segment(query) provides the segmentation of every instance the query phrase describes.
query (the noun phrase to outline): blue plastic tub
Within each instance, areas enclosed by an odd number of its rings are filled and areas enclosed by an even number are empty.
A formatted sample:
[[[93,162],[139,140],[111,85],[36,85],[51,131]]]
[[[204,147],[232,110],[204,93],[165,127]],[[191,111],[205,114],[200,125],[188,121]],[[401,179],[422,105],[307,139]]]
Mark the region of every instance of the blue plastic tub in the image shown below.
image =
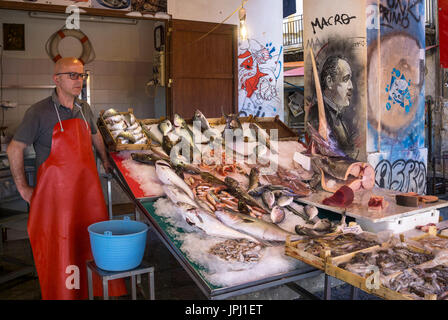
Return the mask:
[[[140,265],[145,250],[148,226],[144,223],[131,220],[127,216],[122,220],[112,220],[95,223],[88,227],[92,252],[95,263],[99,268],[109,271],[121,271],[133,269]]]

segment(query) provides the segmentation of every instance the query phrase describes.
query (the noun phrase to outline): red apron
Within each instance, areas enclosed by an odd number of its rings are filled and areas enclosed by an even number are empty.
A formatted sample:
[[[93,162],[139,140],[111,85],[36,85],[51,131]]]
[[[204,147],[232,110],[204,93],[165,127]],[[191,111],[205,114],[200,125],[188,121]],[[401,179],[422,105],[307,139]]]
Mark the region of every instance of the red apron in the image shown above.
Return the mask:
[[[42,299],[57,300],[88,299],[86,261],[93,259],[91,252],[88,226],[96,222],[108,220],[107,210],[92,150],[91,133],[86,121],[76,118],[57,123],[53,129],[51,152],[46,161],[38,168],[37,177],[37,184],[31,199],[28,227],[28,231],[41,289]],[[109,282],[109,290],[111,297],[126,294],[126,290],[123,279]],[[98,276],[94,281],[94,294],[98,296],[103,294]],[[76,279],[78,272],[80,276]]]

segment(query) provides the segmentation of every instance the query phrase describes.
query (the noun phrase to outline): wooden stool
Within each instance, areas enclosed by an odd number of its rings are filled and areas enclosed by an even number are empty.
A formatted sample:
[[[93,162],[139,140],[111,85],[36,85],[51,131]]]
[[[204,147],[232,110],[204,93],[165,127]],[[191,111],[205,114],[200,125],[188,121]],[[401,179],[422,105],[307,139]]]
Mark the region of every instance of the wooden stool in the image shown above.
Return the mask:
[[[93,271],[100,276],[103,284],[103,296],[104,300],[109,300],[108,289],[108,281],[111,280],[129,277],[131,277],[132,300],[136,300],[136,277],[146,273],[148,274],[149,294],[149,300],[155,300],[154,287],[154,267],[151,267],[144,262],[134,269],[122,271],[108,271],[98,268],[92,259],[91,261],[87,261],[88,287],[89,300],[93,300],[93,294],[92,271]]]

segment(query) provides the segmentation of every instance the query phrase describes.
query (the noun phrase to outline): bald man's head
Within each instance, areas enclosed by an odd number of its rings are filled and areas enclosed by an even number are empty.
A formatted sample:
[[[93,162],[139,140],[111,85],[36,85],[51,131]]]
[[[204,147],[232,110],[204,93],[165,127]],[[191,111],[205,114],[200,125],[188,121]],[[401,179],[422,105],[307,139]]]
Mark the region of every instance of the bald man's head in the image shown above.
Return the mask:
[[[83,65],[81,61],[74,57],[65,57],[67,58],[62,58],[58,60],[55,64],[54,69],[54,74],[60,73],[63,72],[67,72],[72,71],[73,67],[79,69],[80,66],[83,71]]]
[[[84,67],[80,60],[72,57],[68,58],[62,58],[57,61],[54,67],[54,71],[53,80],[56,85],[56,88],[58,95],[63,95],[69,97],[75,97],[79,95],[82,89],[83,83],[83,79],[79,75],[84,73]],[[72,74],[79,74],[78,77],[72,79]]]

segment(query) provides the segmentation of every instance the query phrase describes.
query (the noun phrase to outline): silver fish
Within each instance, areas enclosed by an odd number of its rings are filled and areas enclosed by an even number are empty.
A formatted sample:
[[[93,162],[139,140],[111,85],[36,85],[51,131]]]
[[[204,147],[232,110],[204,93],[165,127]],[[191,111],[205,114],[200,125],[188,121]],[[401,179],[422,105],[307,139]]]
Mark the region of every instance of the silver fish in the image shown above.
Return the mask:
[[[283,195],[279,197],[277,201],[277,204],[282,207],[289,205],[293,202],[294,198],[291,196],[290,196]]]
[[[284,220],[285,216],[285,213],[282,207],[280,206],[274,206],[271,211],[270,217],[273,223],[280,223]]]
[[[158,125],[146,125],[144,126],[143,127],[143,131],[148,135],[152,142],[156,142],[157,144],[162,145],[162,142],[163,136],[159,130],[158,129]]]
[[[291,240],[294,241],[302,239],[302,237],[286,231],[282,229],[276,225],[250,216],[235,212],[223,211],[219,210],[215,212],[216,217],[222,222],[228,226],[236,230],[250,235],[254,237],[263,241],[283,242],[286,240],[287,236],[291,236]]]
[[[130,141],[124,138],[120,137],[118,137],[117,140],[118,143],[121,144],[129,144],[130,142]]]
[[[138,127],[139,129],[139,124],[136,122],[132,123],[134,124],[128,126],[127,129],[129,131],[133,131],[137,129]]]
[[[214,216],[214,210],[212,210],[208,204],[205,201],[198,198],[195,200],[199,207],[201,208],[211,215]]]
[[[295,208],[291,205],[287,205],[289,206],[285,206],[286,209],[290,211],[294,214],[300,217],[306,221],[308,221],[308,217],[301,209],[300,211]]]
[[[143,138],[145,138],[144,134],[142,133],[135,134],[131,132],[130,132],[133,136],[136,141],[143,140]],[[134,143],[136,143],[135,141]]]
[[[197,109],[194,114],[193,119],[193,121],[200,121],[201,125],[201,131],[204,131],[212,129],[208,121],[201,111]]]
[[[248,205],[253,206],[260,208],[263,212],[268,213],[257,201],[244,190],[240,187],[240,183],[234,179],[229,176],[225,177],[224,182],[229,188],[228,187],[228,192],[230,193],[235,197],[242,201],[246,204]]]
[[[162,141],[162,148],[169,157],[170,157],[172,148],[176,145],[178,141],[172,141],[169,137],[169,135],[164,135]]]
[[[115,123],[116,123],[120,122],[124,120],[122,115],[116,114],[118,115],[111,116],[105,119],[106,124],[113,125]]]
[[[221,110],[222,114],[225,118],[226,122],[225,130],[224,131],[227,129],[235,130],[236,129],[241,129],[241,133],[243,130],[243,128],[239,118],[238,118],[241,112],[240,112],[236,114],[225,114],[223,110],[223,108],[221,105]]]
[[[262,199],[263,201],[269,209],[272,209],[274,205],[275,201],[275,197],[272,191],[267,190],[262,193]]]
[[[115,130],[111,131],[111,134],[114,139],[116,139],[121,132],[125,132],[124,130],[118,129],[120,130]]]
[[[134,143],[136,140],[134,136],[135,135],[133,135],[129,132],[128,132],[123,131],[118,134],[117,138],[121,138],[120,137],[130,141],[132,143]]]
[[[176,114],[175,114],[173,118],[173,123],[174,127],[182,127],[186,126],[186,122],[185,121],[180,115]]]
[[[301,225],[296,225],[295,228],[296,233],[300,235],[303,235],[309,237],[320,237],[330,232],[323,231],[325,232],[318,231],[307,227],[299,226]]]
[[[194,195],[192,191],[182,178],[179,177],[167,162],[162,160],[157,160],[155,166],[156,170],[156,174],[159,180],[164,184],[173,185],[179,188],[183,191],[192,199],[194,199]]]
[[[173,185],[163,185],[162,187],[164,191],[167,196],[173,203],[177,205],[179,203],[186,203],[191,206],[194,207],[199,207],[197,203],[192,199],[183,191],[177,187]]]
[[[293,190],[287,187],[286,187],[279,185],[272,185],[268,184],[266,185],[262,185],[253,189],[248,192],[251,196],[261,196],[263,192],[267,190],[272,191],[282,191],[287,192],[291,195],[294,194]]]
[[[259,183],[259,169],[256,167],[255,167],[251,169],[249,176],[249,184],[248,191],[252,190],[257,187],[258,187]]]
[[[137,126],[137,128],[133,130],[132,130],[129,128],[127,128],[127,132],[128,131],[135,135],[140,134],[144,133],[143,132],[142,128],[141,126]]]
[[[327,231],[328,233],[331,232],[331,229],[333,225],[328,219],[319,219],[319,221],[318,222],[314,224],[313,229],[320,232]]]
[[[318,214],[318,210],[315,206],[311,205],[306,205],[304,209],[305,209],[305,212],[309,219],[310,220],[316,223],[318,218],[317,219]]]
[[[126,125],[131,126],[135,124],[136,123],[136,119],[134,115],[131,113],[130,113],[123,115],[124,119],[124,121],[128,124]]]
[[[114,116],[118,114],[118,111],[112,108],[111,108],[107,110],[103,113],[103,119],[105,119],[109,117]]]
[[[182,133],[182,137],[183,135],[194,147],[194,135],[184,119],[177,114],[175,114],[174,117],[173,121],[173,125],[176,130],[175,129],[176,134],[178,134]],[[180,131],[179,128],[180,128],[184,129],[189,136],[189,137],[186,136],[184,132]]]
[[[173,126],[170,120],[166,119],[167,120],[163,120],[160,124],[159,122],[158,128],[162,134],[164,136],[168,134],[173,128]]]
[[[147,144],[148,142],[146,137],[142,137],[142,138],[138,140],[133,144]]]
[[[149,154],[145,153],[131,153],[131,158],[135,161],[146,164],[150,165],[154,165],[157,160],[162,160],[162,158],[158,155],[153,153]]]
[[[108,125],[109,130],[113,131],[118,130],[123,130],[127,128],[125,127],[127,127],[125,122],[123,121],[119,121],[121,122],[115,123],[112,125]]]
[[[192,137],[187,130],[181,127],[174,127],[174,133],[180,138],[184,138],[190,145],[194,145],[193,139]]]
[[[256,242],[260,242],[248,234],[246,234],[238,231],[230,227],[229,227],[213,216],[211,215],[201,208],[192,207],[188,204],[178,203],[177,205],[185,219],[189,224],[194,226],[204,231],[207,235],[220,237],[234,239],[247,239]]]

